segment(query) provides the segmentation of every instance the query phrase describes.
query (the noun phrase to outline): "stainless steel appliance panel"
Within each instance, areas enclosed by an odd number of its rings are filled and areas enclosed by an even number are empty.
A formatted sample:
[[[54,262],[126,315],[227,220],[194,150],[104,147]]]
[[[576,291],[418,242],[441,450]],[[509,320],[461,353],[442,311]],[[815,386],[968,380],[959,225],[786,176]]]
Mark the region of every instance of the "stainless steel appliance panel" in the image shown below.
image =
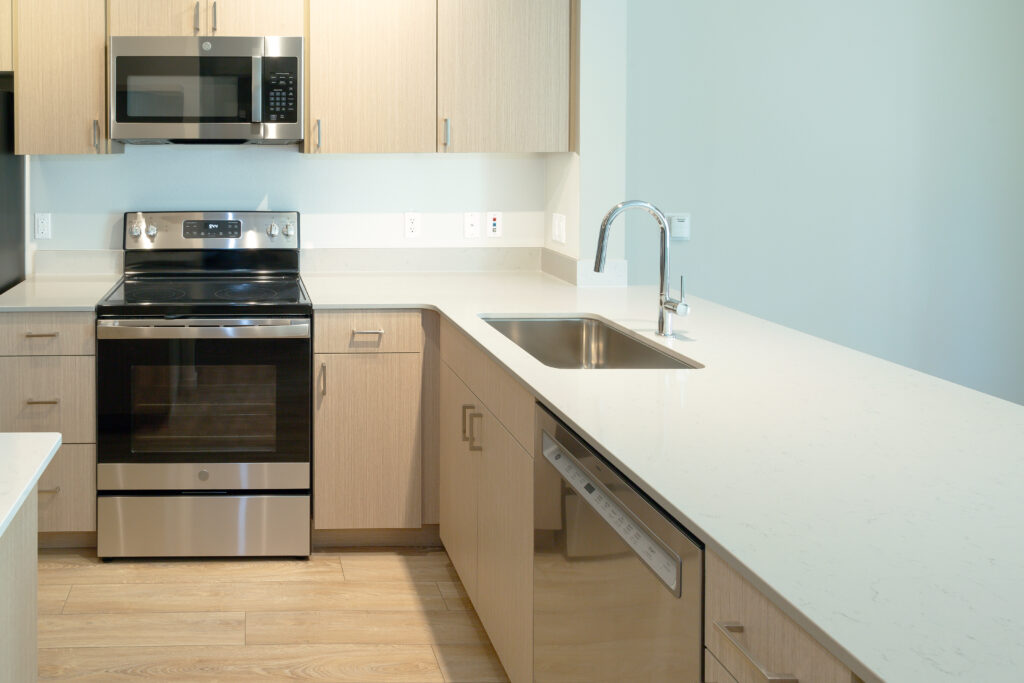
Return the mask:
[[[118,339],[279,339],[290,338],[310,339],[310,319],[196,319],[104,319],[97,321],[97,340]]]
[[[310,552],[310,499],[308,495],[228,496],[182,496],[99,496],[98,501],[98,540],[97,555],[104,558],[127,557],[216,557],[239,556],[308,556]]]
[[[702,681],[703,550],[700,544],[653,505],[603,459],[543,408],[537,407],[538,427],[535,462],[534,644],[534,680],[539,682]]]
[[[218,212],[126,212],[124,223],[125,233],[124,246],[126,251],[183,250],[218,250],[299,249],[299,212]],[[211,222],[217,225],[236,225],[236,233],[205,237],[196,235],[189,230],[197,223],[201,224]]]
[[[311,487],[310,464],[298,462],[198,463],[155,463],[99,463],[97,467],[97,490],[102,491],[155,491],[160,490],[193,491],[212,490],[221,491],[258,490],[307,490]]]

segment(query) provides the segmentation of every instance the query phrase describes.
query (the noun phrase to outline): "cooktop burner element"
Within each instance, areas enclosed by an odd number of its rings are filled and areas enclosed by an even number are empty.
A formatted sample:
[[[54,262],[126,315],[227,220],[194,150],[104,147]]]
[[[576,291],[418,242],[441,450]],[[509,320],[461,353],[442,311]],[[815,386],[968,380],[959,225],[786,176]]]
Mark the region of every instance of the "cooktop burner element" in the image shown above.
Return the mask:
[[[262,301],[274,298],[279,294],[274,290],[269,287],[251,283],[240,283],[231,285],[215,292],[215,298],[233,301]]]
[[[125,288],[125,301],[131,303],[162,302],[179,300],[185,298],[186,293],[183,289],[169,285],[136,284],[135,286]]]

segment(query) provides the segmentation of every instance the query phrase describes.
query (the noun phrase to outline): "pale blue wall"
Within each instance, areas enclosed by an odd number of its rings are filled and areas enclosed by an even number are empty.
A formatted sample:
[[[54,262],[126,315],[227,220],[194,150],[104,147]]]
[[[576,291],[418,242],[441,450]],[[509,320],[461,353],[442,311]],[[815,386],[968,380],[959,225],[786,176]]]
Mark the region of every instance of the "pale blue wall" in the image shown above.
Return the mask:
[[[693,241],[673,245],[674,273],[685,272],[691,293],[1024,404],[1024,2],[1017,0],[783,0],[768,3],[749,0],[629,0],[627,186],[630,196],[648,199],[668,210],[693,212]],[[655,230],[633,216],[627,248],[633,281],[656,281]]]

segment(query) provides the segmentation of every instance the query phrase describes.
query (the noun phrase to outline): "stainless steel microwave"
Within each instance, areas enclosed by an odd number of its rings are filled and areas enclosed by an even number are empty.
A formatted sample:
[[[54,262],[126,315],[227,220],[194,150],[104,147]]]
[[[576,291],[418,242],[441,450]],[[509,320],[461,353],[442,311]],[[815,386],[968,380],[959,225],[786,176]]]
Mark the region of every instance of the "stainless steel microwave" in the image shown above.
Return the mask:
[[[109,95],[110,133],[112,139],[132,143],[244,143],[287,144],[299,142],[304,138],[303,38],[299,37],[110,37]]]

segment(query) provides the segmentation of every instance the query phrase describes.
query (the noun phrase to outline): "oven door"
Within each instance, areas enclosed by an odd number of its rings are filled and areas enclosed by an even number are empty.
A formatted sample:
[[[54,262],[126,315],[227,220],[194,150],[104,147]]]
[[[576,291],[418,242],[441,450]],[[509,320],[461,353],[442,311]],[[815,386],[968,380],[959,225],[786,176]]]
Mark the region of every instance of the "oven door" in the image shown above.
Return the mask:
[[[264,38],[112,37],[111,41],[110,92],[111,137],[118,140],[133,141],[255,141],[263,138],[262,117],[262,61],[264,50]]]
[[[311,452],[311,354],[310,323],[308,319],[223,320],[99,320],[97,324],[98,488],[104,490],[216,490],[220,491],[308,489]]]

